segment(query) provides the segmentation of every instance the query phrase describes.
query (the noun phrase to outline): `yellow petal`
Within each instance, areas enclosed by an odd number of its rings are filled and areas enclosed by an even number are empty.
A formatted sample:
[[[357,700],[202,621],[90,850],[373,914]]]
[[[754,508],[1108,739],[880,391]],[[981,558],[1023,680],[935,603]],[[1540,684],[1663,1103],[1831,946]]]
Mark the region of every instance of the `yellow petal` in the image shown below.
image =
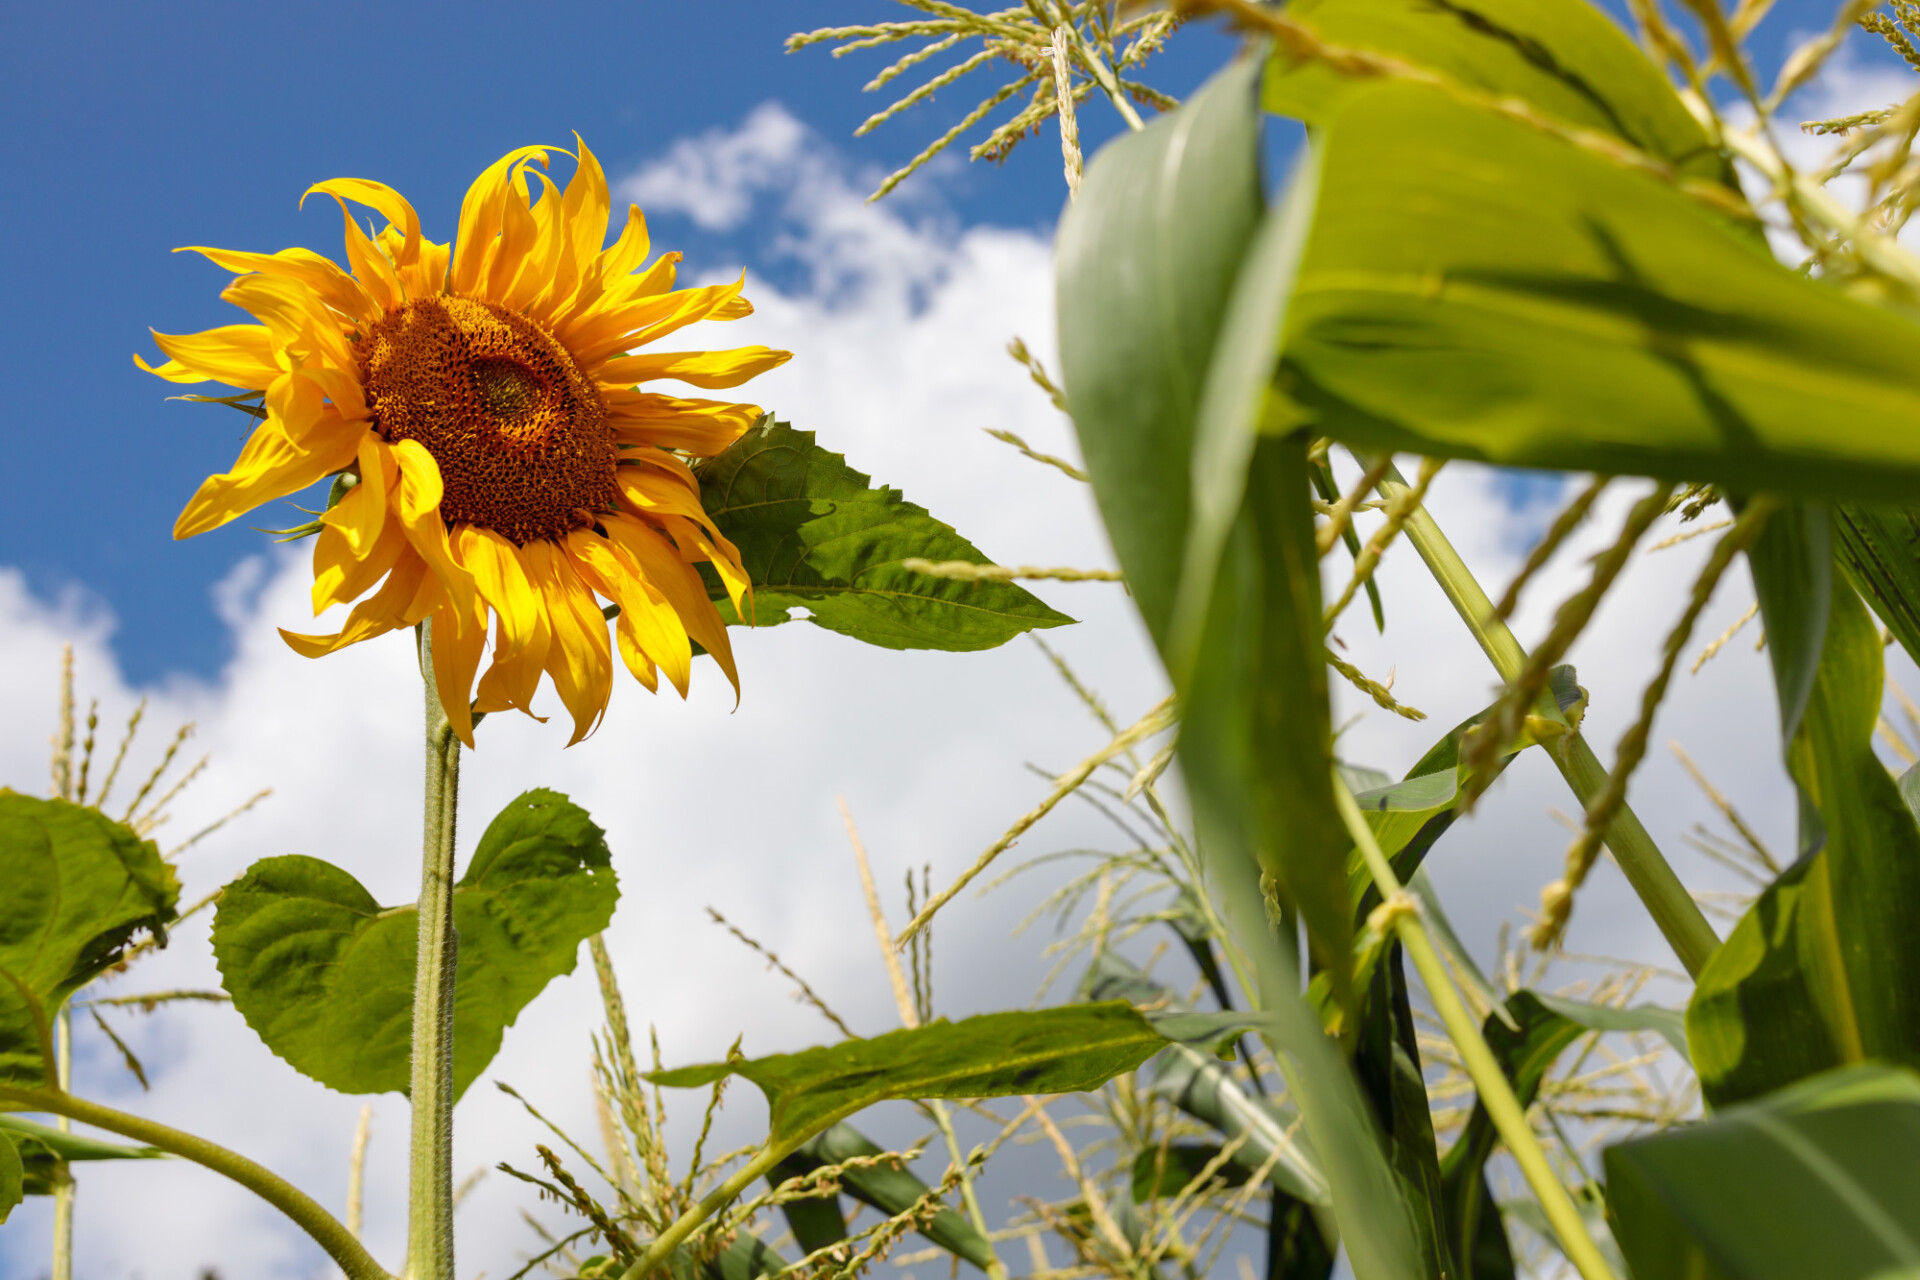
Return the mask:
[[[506,191],[499,207],[500,230],[491,251],[484,283],[479,286],[485,297],[504,298],[513,281],[525,264],[527,256],[538,240],[539,224],[533,212],[525,172],[526,167],[523,163],[511,173]]]
[[[307,287],[328,306],[354,321],[368,323],[377,318],[381,309],[362,285],[331,260],[304,248],[290,248],[275,254],[259,254],[197,246],[189,246],[179,250],[198,253],[228,270],[286,278]]]
[[[329,191],[342,211],[346,256],[350,268],[376,302],[384,308],[397,307],[407,299],[394,265],[359,226],[344,198]],[[330,184],[321,184],[312,190],[322,190]]]
[[[262,390],[282,373],[268,329],[263,325],[235,325],[186,335],[152,334],[156,344],[171,360],[156,369],[136,354],[133,360],[141,368],[178,384],[213,380],[244,389]]]
[[[593,730],[604,711],[611,692],[611,651],[606,620],[591,593],[572,568],[569,559],[548,542],[533,542],[523,548],[533,581],[545,599],[554,637],[544,667],[575,724],[568,746],[578,742]]]
[[[633,615],[630,626],[642,651],[663,670],[684,699],[690,684],[691,648],[686,630],[667,596],[651,582],[636,560],[623,546],[610,542],[587,530],[577,530],[568,535],[565,549],[589,585],[621,606],[621,620]]]
[[[739,679],[727,632],[697,570],[685,561],[665,535],[642,521],[620,515],[604,518],[609,536],[636,561],[648,584],[658,590],[673,610],[682,629],[714,657],[739,695]]]
[[[727,350],[707,352],[649,352],[608,360],[596,374],[598,380],[610,386],[625,386],[656,379],[670,378],[708,389],[733,387],[788,361],[792,354],[759,345]]]
[[[516,149],[488,167],[470,187],[463,201],[449,272],[449,287],[453,293],[471,295],[479,283],[489,254],[501,228],[502,211],[514,186],[514,169],[531,158],[545,166],[547,148],[533,146]]]
[[[431,630],[431,647],[436,689],[448,720],[457,737],[470,749],[474,746],[471,701],[471,692],[486,641],[486,622],[484,610],[463,614],[448,601],[440,604],[433,614]]]
[[[598,255],[606,239],[611,206],[610,194],[602,166],[576,131],[577,161],[575,172],[567,185],[564,210],[572,241],[574,257],[580,263],[589,263]]]
[[[529,579],[526,567],[515,544],[493,531],[468,524],[458,525],[451,535],[454,558],[472,575],[478,593],[500,618],[503,641],[499,657],[507,657],[520,652],[546,627],[544,603]]]
[[[402,440],[389,447],[399,471],[397,508],[410,543],[443,581],[456,607],[463,611],[473,608],[473,578],[453,559],[444,521],[439,510],[443,489],[439,469],[430,453],[415,440]]]
[[[744,272],[739,280],[730,284],[704,287],[644,298],[593,316],[590,321],[575,324],[563,340],[578,362],[588,366],[631,347],[655,341],[685,326],[709,318],[736,301],[745,281]]]
[[[270,420],[257,428],[231,471],[207,478],[183,510],[174,527],[174,538],[183,539],[214,529],[268,501],[295,493],[347,466],[353,460],[362,428],[340,431],[321,437],[311,451],[295,447],[278,424]]]
[[[282,638],[297,652],[313,659],[411,623],[408,614],[427,587],[436,586],[426,564],[416,555],[406,555],[398,561],[377,594],[354,607],[341,631],[331,636],[308,635],[281,630]]]
[[[316,184],[303,195],[319,192],[333,196],[343,204],[349,200],[374,209],[402,234],[403,240],[399,254],[394,258],[394,265],[403,268],[413,265],[419,257],[421,242],[420,222],[417,214],[409,202],[396,191],[381,183],[361,179],[341,178]]]
[[[310,592],[315,617],[330,607],[354,600],[372,586],[395,565],[409,546],[403,529],[397,520],[390,520],[383,525],[372,545],[361,556],[354,553],[338,528],[325,524],[315,541],[314,562],[314,582]]]
[[[619,443],[681,450],[699,457],[715,456],[734,443],[764,415],[761,406],[712,400],[682,398],[627,389],[601,392],[609,423]]]
[[[294,280],[255,274],[238,277],[223,290],[221,298],[249,311],[266,325],[283,367],[291,367],[307,359],[318,359],[340,369],[356,369],[356,360],[341,327],[343,321],[310,289]]]

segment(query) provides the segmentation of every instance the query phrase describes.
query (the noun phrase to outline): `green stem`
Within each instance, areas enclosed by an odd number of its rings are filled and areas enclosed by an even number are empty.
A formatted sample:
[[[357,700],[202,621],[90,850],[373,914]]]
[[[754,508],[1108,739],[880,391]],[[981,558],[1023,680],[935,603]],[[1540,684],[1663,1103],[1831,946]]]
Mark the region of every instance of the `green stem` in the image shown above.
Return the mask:
[[[1623,804],[1608,830],[1604,841],[1656,924],[1689,974],[1697,977],[1721,941],[1631,807]],[[1527,661],[1526,653],[1428,510],[1422,505],[1407,518],[1403,530],[1503,680],[1511,685]],[[1578,730],[1542,743],[1584,809],[1606,788],[1608,773]],[[1397,469],[1390,467],[1378,489],[1389,500],[1410,488]]]
[[[702,1224],[739,1196],[744,1189],[793,1152],[801,1143],[802,1139],[776,1144],[771,1142],[762,1152],[681,1215],[650,1243],[642,1257],[623,1273],[619,1280],[642,1280],[662,1267],[669,1256]]]
[[[51,1280],[72,1280],[72,1256],[75,1188],[68,1163],[61,1159],[56,1161],[55,1172],[53,1233],[51,1260]],[[56,1050],[56,1085],[62,1093],[70,1089],[72,1063],[71,1008],[63,1005],[58,1015],[55,1026]],[[61,1115],[57,1126],[63,1131],[70,1131],[71,1119]]]
[[[0,1101],[22,1109],[55,1114],[156,1147],[199,1164],[239,1183],[281,1211],[321,1246],[351,1280],[393,1280],[346,1228],[303,1192],[255,1162],[203,1138],[52,1089],[27,1088],[0,1083]]]
[[[1615,1280],[1567,1192],[1555,1174],[1507,1078],[1454,987],[1445,966],[1428,935],[1416,902],[1403,888],[1343,780],[1334,775],[1334,792],[1342,818],[1365,861],[1392,919],[1396,935],[1422,979],[1434,1007],[1476,1087],[1479,1100],[1540,1203],[1566,1254],[1585,1280]]]
[[[431,619],[419,627],[418,644],[425,689],[426,756],[424,798],[425,823],[411,1042],[413,1049],[410,1080],[411,1122],[408,1263],[409,1280],[454,1280],[452,1149],[453,1079],[453,1026],[457,941],[453,923],[454,853],[460,743],[439,699],[432,666]]]

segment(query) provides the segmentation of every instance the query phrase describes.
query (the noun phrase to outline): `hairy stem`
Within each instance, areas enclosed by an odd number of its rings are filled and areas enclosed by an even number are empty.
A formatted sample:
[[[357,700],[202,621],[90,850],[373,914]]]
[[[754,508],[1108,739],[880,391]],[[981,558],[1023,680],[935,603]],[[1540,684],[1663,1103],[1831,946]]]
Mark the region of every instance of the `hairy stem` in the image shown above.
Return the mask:
[[[1629,882],[1689,974],[1697,976],[1719,944],[1719,938],[1632,809],[1622,803],[1604,838]],[[1425,506],[1410,513],[1403,530],[1503,680],[1511,684],[1526,665],[1527,654]],[[1577,730],[1542,743],[1585,810],[1607,788],[1608,772]],[[1391,468],[1378,488],[1389,498],[1410,488],[1397,470]]]
[[[441,703],[433,673],[430,619],[418,629],[420,663],[424,679],[426,742],[422,879],[418,907],[418,937],[412,1025],[410,1170],[408,1264],[410,1280],[454,1280],[452,1149],[453,1071],[453,1022],[457,945],[452,915],[456,816],[460,743]]]
[[[1428,933],[1415,900],[1405,892],[1343,780],[1335,774],[1334,793],[1343,820],[1367,864],[1399,940],[1420,975],[1434,1007],[1477,1090],[1480,1101],[1542,1207],[1565,1253],[1585,1280],[1615,1280],[1527,1120],[1524,1111],[1474,1019],[1462,1001]]]
[[[21,1109],[52,1113],[156,1147],[199,1164],[237,1182],[281,1211],[321,1246],[351,1280],[394,1280],[339,1221],[303,1192],[255,1162],[203,1138],[55,1090],[0,1084],[0,1103],[13,1104]]]

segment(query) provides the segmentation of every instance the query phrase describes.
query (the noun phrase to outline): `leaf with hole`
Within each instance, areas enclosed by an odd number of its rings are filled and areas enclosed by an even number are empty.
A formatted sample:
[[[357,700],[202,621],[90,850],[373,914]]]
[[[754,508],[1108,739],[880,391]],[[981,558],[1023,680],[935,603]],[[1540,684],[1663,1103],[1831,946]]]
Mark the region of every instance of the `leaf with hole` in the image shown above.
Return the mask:
[[[346,1093],[407,1092],[418,920],[413,904],[383,909],[348,872],[316,858],[294,855],[263,859],[223,891],[213,930],[214,954],[235,1007],[272,1051],[311,1079]],[[458,940],[454,1014],[454,1088],[462,1093],[496,1055],[506,1029],[551,980],[574,971],[579,944],[610,922],[619,891],[602,833],[583,810],[557,792],[534,789],[513,800],[489,825],[452,894]]]
[[[40,799],[0,789],[0,938],[0,1081],[30,1086],[50,1085],[54,1081],[52,1027],[57,1011],[73,993],[112,966],[127,943],[141,930],[161,932],[176,914],[179,885],[172,866],[161,858],[155,845],[97,811],[55,799]]]
[[[906,558],[991,563],[971,543],[919,506],[848,466],[842,456],[818,447],[812,435],[769,417],[723,453],[698,468],[703,507],[722,533],[736,545],[753,586],[751,620],[755,626],[787,622],[798,608],[816,625],[883,648],[964,651],[994,648],[1025,632],[1073,622],[1012,581],[942,579],[902,567]],[[710,593],[729,624],[741,623],[718,579],[704,564]]]

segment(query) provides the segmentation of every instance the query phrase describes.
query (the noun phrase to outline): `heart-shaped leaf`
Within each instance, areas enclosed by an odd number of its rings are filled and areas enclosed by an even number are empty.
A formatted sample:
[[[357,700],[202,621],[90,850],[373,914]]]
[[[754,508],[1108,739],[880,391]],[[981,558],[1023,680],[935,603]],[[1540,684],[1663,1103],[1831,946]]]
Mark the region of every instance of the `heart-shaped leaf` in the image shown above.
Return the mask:
[[[122,947],[141,929],[161,929],[174,918],[179,889],[177,879],[152,842],[96,811],[60,800],[31,797],[0,789],[0,1038],[0,1080],[35,1086],[52,1083],[52,1019],[64,1000],[111,965]]]
[[[412,904],[383,909],[349,873],[319,859],[295,855],[264,859],[224,891],[213,931],[214,953],[234,1005],[272,1051],[312,1079],[346,1093],[407,1092],[418,913]],[[582,809],[557,792],[534,789],[513,801],[491,822],[453,896],[459,955],[454,1006],[454,1087],[462,1093],[496,1055],[506,1028],[549,981],[574,970],[579,943],[609,923],[619,893],[602,832]]]

